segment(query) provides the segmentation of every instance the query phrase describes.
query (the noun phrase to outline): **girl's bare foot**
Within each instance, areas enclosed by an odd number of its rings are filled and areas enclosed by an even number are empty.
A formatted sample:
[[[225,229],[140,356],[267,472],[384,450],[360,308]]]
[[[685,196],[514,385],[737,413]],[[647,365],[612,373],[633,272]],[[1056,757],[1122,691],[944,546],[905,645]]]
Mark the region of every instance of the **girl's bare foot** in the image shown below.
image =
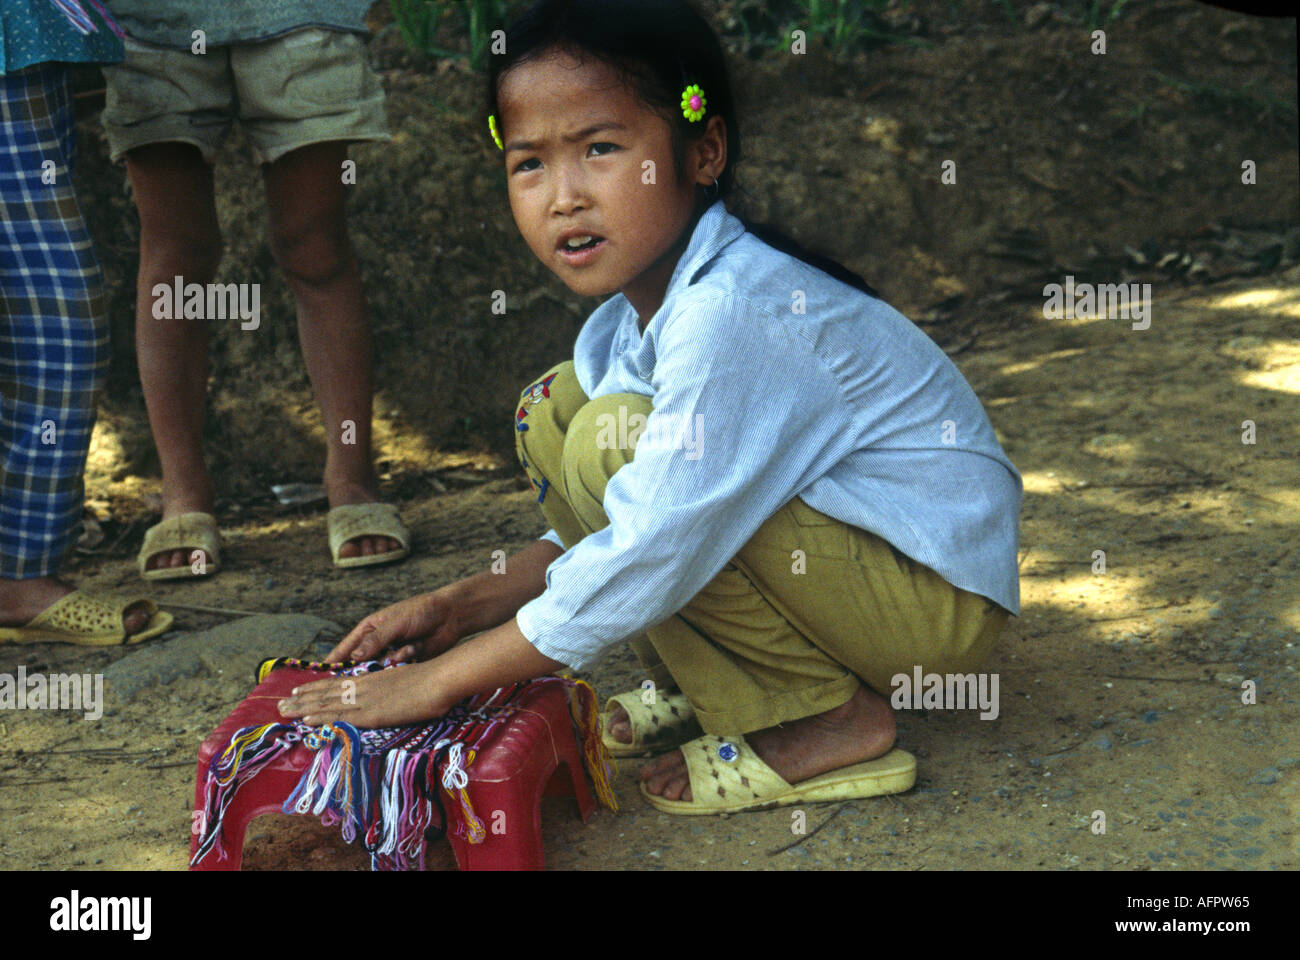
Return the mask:
[[[50,606],[71,592],[74,588],[56,578],[47,577],[24,580],[0,579],[0,626],[13,627],[24,626]],[[128,608],[124,618],[125,631],[128,636],[141,632],[148,624],[151,618],[142,602]]]
[[[628,714],[623,707],[616,705],[611,715],[608,727],[608,732],[613,739],[621,743],[632,743],[633,733]]]
[[[631,743],[633,739],[633,732],[629,716],[624,708],[616,703],[615,708],[611,713],[607,730],[613,739],[621,743]],[[664,693],[676,693],[678,688],[674,687],[660,692]]]
[[[747,734],[745,738],[758,756],[786,781],[793,784],[830,771],[883,756],[893,747],[896,735],[895,719],[889,703],[877,693],[860,686],[848,703],[827,712]],[[669,800],[691,801],[692,797],[685,758],[679,749],[646,763],[640,772],[646,791]],[[617,737],[611,720],[611,734]]]

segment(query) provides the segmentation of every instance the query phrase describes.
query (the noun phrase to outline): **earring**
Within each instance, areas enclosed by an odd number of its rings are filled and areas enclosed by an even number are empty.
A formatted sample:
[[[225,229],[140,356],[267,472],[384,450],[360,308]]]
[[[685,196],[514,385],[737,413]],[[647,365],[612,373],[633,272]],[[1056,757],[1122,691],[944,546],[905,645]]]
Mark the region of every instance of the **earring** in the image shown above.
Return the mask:
[[[711,195],[710,192],[710,188],[705,187],[705,197],[709,200],[716,200],[720,195],[720,185],[717,179],[715,177]]]

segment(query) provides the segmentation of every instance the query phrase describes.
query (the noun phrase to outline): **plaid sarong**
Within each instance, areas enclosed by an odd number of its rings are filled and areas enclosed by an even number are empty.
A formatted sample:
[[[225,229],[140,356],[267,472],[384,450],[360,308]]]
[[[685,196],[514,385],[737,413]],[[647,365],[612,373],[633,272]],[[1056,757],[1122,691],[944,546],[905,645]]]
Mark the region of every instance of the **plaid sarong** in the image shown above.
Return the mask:
[[[0,578],[23,579],[54,575],[78,526],[83,505],[83,473],[96,411],[96,396],[104,381],[108,360],[108,318],[101,271],[78,206],[71,177],[74,145],[74,118],[65,65],[48,64],[0,77]]]

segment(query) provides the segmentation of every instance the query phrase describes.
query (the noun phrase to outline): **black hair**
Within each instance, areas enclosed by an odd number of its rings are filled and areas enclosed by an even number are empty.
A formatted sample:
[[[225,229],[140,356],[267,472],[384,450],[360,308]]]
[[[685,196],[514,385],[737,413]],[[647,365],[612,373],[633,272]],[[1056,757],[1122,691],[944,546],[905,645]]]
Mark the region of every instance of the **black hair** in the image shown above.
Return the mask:
[[[490,56],[487,79],[487,113],[499,117],[498,89],[502,78],[510,69],[556,50],[569,53],[581,60],[592,57],[615,69],[636,97],[669,120],[676,177],[684,176],[686,144],[702,135],[704,126],[684,118],[680,103],[683,87],[693,83],[704,89],[708,115],[722,117],[726,130],[728,160],[716,185],[697,190],[697,213],[717,199],[731,195],[736,188],[734,171],[742,156],[742,143],[725,56],[715,31],[687,0],[538,0],[505,30],[505,53]],[[879,296],[864,279],[833,259],[805,248],[793,238],[769,224],[756,224],[740,218],[748,230],[765,243],[872,296]]]

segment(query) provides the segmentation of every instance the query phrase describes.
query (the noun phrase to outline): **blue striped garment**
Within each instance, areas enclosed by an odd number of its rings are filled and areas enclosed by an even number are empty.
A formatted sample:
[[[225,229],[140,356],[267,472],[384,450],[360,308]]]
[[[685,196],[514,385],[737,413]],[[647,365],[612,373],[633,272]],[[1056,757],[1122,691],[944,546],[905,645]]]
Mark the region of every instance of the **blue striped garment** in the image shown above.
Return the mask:
[[[96,413],[95,400],[107,371],[109,326],[102,278],[90,236],[79,210],[72,180],[74,117],[65,64],[51,64],[0,77],[0,578],[21,579],[55,575],[78,526],[83,508],[83,473]]]
[[[687,604],[778,509],[797,496],[827,515],[876,534],[958,587],[984,596],[1016,615],[1020,611],[1017,562],[1021,477],[1003,452],[978,398],[944,352],[898,311],[759,241],[718,201],[701,217],[667,287],[663,303],[641,334],[637,315],[622,293],[603,303],[584,324],[575,347],[575,373],[588,397],[629,392],[651,397],[654,406],[632,460],[610,478],[603,503],[611,524],[582,540],[548,567],[545,592],[519,609],[516,620],[525,637],[544,655],[575,668],[586,667],[604,648],[668,618]]]

